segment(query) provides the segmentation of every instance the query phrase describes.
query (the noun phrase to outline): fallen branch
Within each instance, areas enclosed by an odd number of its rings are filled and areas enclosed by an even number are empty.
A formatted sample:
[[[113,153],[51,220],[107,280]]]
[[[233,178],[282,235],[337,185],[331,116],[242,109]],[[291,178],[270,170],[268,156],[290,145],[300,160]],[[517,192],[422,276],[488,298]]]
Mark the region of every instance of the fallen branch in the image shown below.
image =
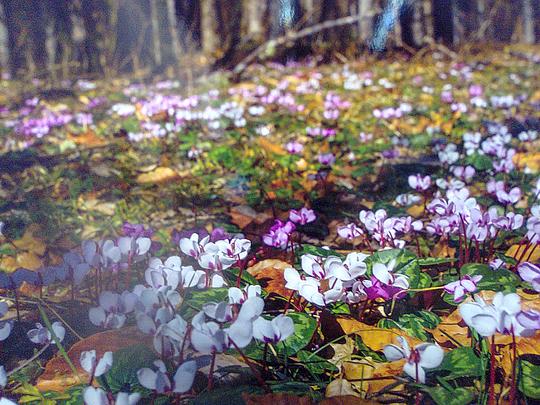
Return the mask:
[[[299,31],[291,31],[282,36],[270,40],[259,46],[243,59],[240,63],[236,65],[232,72],[237,79],[249,65],[259,58],[259,56],[269,49],[284,45],[289,42],[293,42],[298,40],[318,33],[325,30],[345,25],[352,24],[360,20],[361,16],[359,15],[353,15],[333,20],[327,21],[307,27]]]

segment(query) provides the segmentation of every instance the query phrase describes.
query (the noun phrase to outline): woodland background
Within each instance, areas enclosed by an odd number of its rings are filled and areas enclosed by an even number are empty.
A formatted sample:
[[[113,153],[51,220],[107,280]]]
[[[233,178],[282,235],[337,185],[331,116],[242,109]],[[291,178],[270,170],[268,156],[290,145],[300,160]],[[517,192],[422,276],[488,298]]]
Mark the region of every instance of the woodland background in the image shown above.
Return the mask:
[[[75,76],[97,77],[122,73],[156,74],[168,71],[178,73],[182,70],[192,74],[194,68],[198,74],[202,68],[233,67],[258,46],[271,39],[322,23],[352,16],[353,22],[323,30],[317,30],[299,40],[286,40],[274,56],[285,60],[315,54],[323,57],[352,56],[361,52],[400,49],[412,53],[426,45],[438,43],[450,48],[489,42],[500,43],[538,43],[540,39],[540,0],[243,0],[1,0],[0,37],[0,56],[2,71],[13,76],[46,78],[53,81]]]

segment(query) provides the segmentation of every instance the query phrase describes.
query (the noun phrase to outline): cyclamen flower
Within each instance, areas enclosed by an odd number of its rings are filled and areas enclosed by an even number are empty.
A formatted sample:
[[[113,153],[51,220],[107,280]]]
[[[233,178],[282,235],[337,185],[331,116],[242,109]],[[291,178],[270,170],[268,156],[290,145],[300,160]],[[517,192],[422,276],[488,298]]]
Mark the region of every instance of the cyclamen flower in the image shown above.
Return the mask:
[[[540,267],[532,263],[525,262],[518,265],[518,270],[519,274],[523,280],[530,283],[535,291],[540,292]]]
[[[172,381],[170,380],[164,363],[160,360],[155,360],[154,364],[157,368],[157,372],[149,368],[143,368],[137,371],[137,377],[140,384],[144,387],[157,392],[159,394],[175,392],[173,393],[184,393],[190,390],[194,380],[197,369],[197,363],[194,361],[186,361],[179,366],[174,376]]]
[[[408,182],[411,188],[412,188],[419,192],[427,190],[431,185],[431,178],[428,176],[423,177],[419,174],[415,175],[412,175],[408,177]]]
[[[287,143],[285,147],[288,153],[289,152],[291,154],[297,154],[295,155],[301,154],[304,148],[304,147],[300,142],[295,141]]]
[[[336,160],[335,156],[331,153],[326,153],[324,154],[319,154],[318,156],[318,160],[320,164],[326,166],[330,166],[334,164]]]
[[[482,279],[481,275],[472,276],[466,275],[461,279],[447,284],[444,288],[445,292],[449,293],[454,295],[454,302],[461,302],[467,293],[472,293],[476,291],[478,282]]]
[[[312,222],[316,220],[316,216],[313,210],[304,207],[299,210],[296,210],[292,209],[289,214],[289,219],[293,222],[300,225],[304,225],[308,223]]]
[[[514,293],[504,295],[502,292],[497,292],[493,299],[492,304],[487,304],[482,298],[477,295],[475,297],[475,302],[460,304],[459,311],[463,319],[468,326],[476,330],[481,336],[486,337],[492,336],[496,333],[507,334],[512,334],[525,337],[534,335],[536,328],[530,328],[530,323],[521,323],[520,321],[523,317],[521,307],[520,296]]]
[[[242,291],[240,288],[234,287],[229,288],[228,292],[229,304],[242,304],[251,297],[255,297],[261,295],[262,290],[260,285],[247,285]]]
[[[36,344],[46,345],[52,343],[53,339],[52,335],[48,328],[44,327],[39,323],[36,323],[36,329],[33,329],[27,332],[27,335],[30,340],[31,341]],[[52,329],[59,342],[62,342],[65,336],[65,329],[59,321],[52,323]]]
[[[132,312],[138,299],[136,294],[125,291],[120,295],[109,291],[103,291],[99,297],[99,306],[89,309],[89,316],[90,320],[94,325],[106,328],[121,328],[124,324],[126,320],[126,314]]]
[[[277,219],[269,230],[267,234],[263,235],[262,240],[266,245],[281,249],[285,249],[289,243],[289,239],[291,234],[296,228],[293,222],[289,221],[285,223]]]
[[[268,320],[261,317],[257,318],[253,323],[253,337],[258,340],[265,343],[277,343],[286,339],[294,333],[294,327],[293,320],[289,317],[281,314],[270,320]]]
[[[113,360],[113,353],[109,351],[104,353],[98,362],[96,352],[95,350],[91,350],[82,352],[80,356],[80,363],[82,367],[90,376],[94,377],[98,377],[108,372],[112,366]]]
[[[362,229],[355,224],[351,223],[346,225],[338,227],[337,232],[340,237],[345,239],[352,240],[362,235],[363,233]]]
[[[426,377],[426,369],[436,368],[441,364],[444,357],[444,352],[442,348],[435,344],[425,343],[415,346],[412,350],[404,337],[401,336],[397,338],[401,346],[393,345],[387,345],[383,348],[383,352],[388,361],[407,360],[402,370],[410,377],[421,383],[425,383]]]
[[[0,391],[2,391],[6,386],[8,381],[8,377],[6,372],[4,366],[0,366]],[[0,405],[17,405],[16,403],[2,396],[1,392],[0,394]]]
[[[363,286],[368,298],[372,300],[379,298],[386,300],[390,299],[396,296],[401,296],[401,293],[406,291],[409,287],[408,277],[405,275],[393,275],[393,269],[396,263],[394,259],[387,264],[375,263],[373,266],[371,279],[362,281]]]
[[[13,325],[12,322],[8,321],[0,321],[0,341],[3,341],[8,338],[11,333]],[[9,308],[6,302],[0,302],[0,319],[2,319],[7,312]]]
[[[504,190],[498,190],[496,193],[497,200],[502,204],[506,205],[513,204],[517,203],[520,200],[521,196],[521,191],[519,187],[513,187],[508,193]]]
[[[110,402],[106,392],[100,388],[90,386],[85,388],[83,392],[83,396],[84,404],[87,405],[136,405],[141,398],[141,394],[137,393],[133,393],[119,392],[114,402]],[[5,405],[1,403],[0,403],[0,405]]]

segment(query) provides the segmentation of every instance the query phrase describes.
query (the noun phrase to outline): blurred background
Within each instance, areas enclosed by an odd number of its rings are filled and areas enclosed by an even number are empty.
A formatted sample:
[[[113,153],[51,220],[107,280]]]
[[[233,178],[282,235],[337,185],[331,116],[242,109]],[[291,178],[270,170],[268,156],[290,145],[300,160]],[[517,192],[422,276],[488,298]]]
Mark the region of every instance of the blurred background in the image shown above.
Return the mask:
[[[315,54],[325,59],[350,57],[363,52],[385,52],[398,50],[411,54],[426,46],[437,46],[452,49],[483,46],[487,43],[498,44],[519,43],[534,44],[540,40],[540,0],[1,0],[0,53],[1,68],[4,75],[45,78],[55,81],[70,77],[97,77],[127,73],[144,75],[160,73],[200,73],[205,69],[234,67],[253,56],[286,60],[296,59]],[[271,39],[275,40],[262,49],[258,47]]]

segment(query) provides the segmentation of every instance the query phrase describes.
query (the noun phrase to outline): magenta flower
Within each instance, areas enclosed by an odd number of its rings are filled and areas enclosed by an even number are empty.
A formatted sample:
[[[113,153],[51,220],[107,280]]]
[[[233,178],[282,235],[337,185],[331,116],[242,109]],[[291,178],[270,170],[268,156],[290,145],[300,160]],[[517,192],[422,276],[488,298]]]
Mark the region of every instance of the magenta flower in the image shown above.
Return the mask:
[[[478,282],[482,279],[482,275],[477,275],[472,277],[466,274],[462,279],[452,282],[448,284],[444,287],[445,292],[454,295],[454,302],[461,302],[467,293],[471,293],[476,291]]]
[[[263,235],[263,241],[266,245],[281,249],[285,249],[289,243],[290,235],[295,231],[296,227],[293,222],[289,221],[284,223],[280,220],[276,220],[272,226],[269,230],[267,234]]]
[[[305,207],[301,208],[303,209],[297,210],[292,209],[289,214],[289,219],[293,222],[300,225],[304,225],[311,222],[315,221],[316,217],[314,211]]]

